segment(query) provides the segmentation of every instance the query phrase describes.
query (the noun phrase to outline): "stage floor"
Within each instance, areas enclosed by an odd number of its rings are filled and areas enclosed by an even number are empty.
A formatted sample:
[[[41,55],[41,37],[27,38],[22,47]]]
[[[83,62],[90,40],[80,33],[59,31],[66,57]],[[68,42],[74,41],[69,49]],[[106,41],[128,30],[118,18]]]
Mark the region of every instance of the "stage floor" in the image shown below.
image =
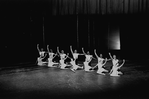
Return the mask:
[[[145,99],[149,98],[148,93],[149,85],[149,67],[141,64],[137,64],[130,62],[126,62],[126,64],[121,69],[124,74],[120,77],[112,77],[107,74],[108,75],[100,75],[96,73],[96,70],[91,72],[86,72],[82,70],[78,70],[74,73],[69,69],[62,70],[58,68],[54,68],[42,67],[31,64],[29,66],[25,67],[20,67],[8,69],[0,69],[0,95],[1,99],[7,99],[5,98],[12,99],[46,99],[65,98],[70,99],[75,98],[99,99]],[[111,63],[106,63],[107,67],[109,67]]]

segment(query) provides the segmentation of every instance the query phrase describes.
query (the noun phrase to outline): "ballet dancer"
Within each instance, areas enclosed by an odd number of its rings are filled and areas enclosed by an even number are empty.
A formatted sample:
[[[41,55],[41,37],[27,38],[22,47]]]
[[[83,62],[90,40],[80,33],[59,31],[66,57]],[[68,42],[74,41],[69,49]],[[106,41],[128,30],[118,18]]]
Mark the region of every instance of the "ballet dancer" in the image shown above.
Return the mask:
[[[42,47],[40,51],[39,46],[39,44],[37,44],[37,49],[39,53],[40,56],[43,57],[45,56],[45,52]]]
[[[116,55],[113,55],[113,58],[110,52],[109,55],[112,61],[112,65],[113,65],[111,70],[109,74],[112,76],[120,76],[117,74],[122,74],[122,72],[118,72],[117,70],[121,68],[115,68],[120,64],[118,63],[119,61],[116,57]],[[125,60],[123,60],[123,62],[124,64]],[[123,64],[121,66],[118,67],[121,67],[123,66]],[[114,72],[113,73],[113,71],[114,71]]]
[[[112,61],[113,66],[116,66],[117,65],[119,61],[116,57],[116,55],[113,55],[113,58],[110,52],[109,55]]]
[[[51,48],[49,52],[49,45],[47,45],[47,50],[49,55],[48,62],[48,67],[55,67],[52,65],[57,64],[53,62],[53,59],[57,56],[57,52],[56,54],[54,53],[53,52]]]
[[[70,64],[72,65],[70,69],[74,72],[78,69],[83,69],[83,67],[81,67],[77,65],[76,66],[75,59],[71,58]]]
[[[37,65],[39,66],[43,66],[46,65],[44,64],[48,62],[46,62],[41,61],[47,56],[45,55],[44,57],[40,56],[37,58]]]
[[[84,69],[86,71],[91,71],[92,67],[90,66],[89,65],[89,64],[91,61],[93,57],[92,54],[91,56],[88,50],[87,53],[85,53],[83,48],[82,47],[82,51],[85,56]]]
[[[65,61],[69,56],[68,57],[69,53],[67,53],[67,56],[64,52],[64,50],[61,50],[61,54],[59,51],[59,47],[57,47],[57,53],[59,54],[60,58],[59,65],[61,69],[65,69],[65,68],[67,65],[66,66]]]
[[[77,60],[79,55],[83,55],[85,54],[81,54],[76,51],[78,50],[74,50],[74,51],[73,53],[72,46],[70,46],[70,50],[72,55],[73,55],[73,58],[76,64],[76,60]]]
[[[120,72],[122,71],[117,71],[124,65],[125,61],[124,59],[123,62],[119,67],[119,63],[118,63],[112,67],[112,68],[109,74],[111,75],[109,76],[119,76],[124,73]]]
[[[97,49],[94,50],[95,56],[96,56],[98,61],[97,65],[93,67],[93,69],[98,66],[97,74],[98,73],[99,74],[106,75],[102,72],[107,72],[109,71],[103,68],[104,66],[107,62],[107,57],[106,59],[102,58],[102,54],[100,54],[100,56],[97,55],[96,50]],[[104,63],[104,61],[105,61],[105,62]]]

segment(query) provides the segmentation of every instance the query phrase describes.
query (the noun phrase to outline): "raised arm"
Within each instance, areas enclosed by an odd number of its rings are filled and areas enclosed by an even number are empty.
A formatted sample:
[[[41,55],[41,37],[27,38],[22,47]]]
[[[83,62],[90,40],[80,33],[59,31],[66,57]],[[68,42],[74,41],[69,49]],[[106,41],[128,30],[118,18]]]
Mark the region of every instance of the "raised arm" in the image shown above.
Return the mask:
[[[106,58],[104,63],[103,64],[104,66],[107,62],[107,58]]]
[[[57,47],[57,53],[60,54],[59,49],[59,47]]]
[[[44,59],[47,55],[46,53],[45,56],[41,59]]]
[[[37,49],[40,53],[39,45],[38,43],[37,45]]]
[[[70,50],[73,55],[73,53],[72,46],[70,46]]]
[[[47,45],[47,50],[49,54],[49,45]]]
[[[69,56],[69,53],[68,52],[65,58],[66,60]]]
[[[99,57],[96,52],[96,49],[94,49],[94,53],[97,58]]]
[[[82,49],[83,54],[87,55],[86,54],[84,51],[84,48],[82,48]]]
[[[109,53],[110,58],[113,59],[111,55],[111,53]]]
[[[124,59],[123,62],[118,68],[120,68],[124,65],[125,61]]]
[[[54,57],[53,57],[54,59],[57,55],[57,52]]]

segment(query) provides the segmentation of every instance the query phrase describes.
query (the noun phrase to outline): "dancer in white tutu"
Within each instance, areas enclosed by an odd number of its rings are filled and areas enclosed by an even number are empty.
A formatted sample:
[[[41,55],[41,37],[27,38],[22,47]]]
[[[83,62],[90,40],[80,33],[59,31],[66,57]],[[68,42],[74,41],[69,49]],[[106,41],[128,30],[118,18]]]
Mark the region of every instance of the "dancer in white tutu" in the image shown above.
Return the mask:
[[[83,48],[82,47],[82,51],[86,58],[85,59],[84,66],[84,70],[87,71],[91,71],[92,67],[90,66],[89,65],[89,64],[91,61],[93,57],[94,56],[90,55],[89,51],[86,53],[85,53]]]
[[[110,52],[109,54],[111,59],[112,59],[112,63],[113,65],[111,70],[109,74],[111,75],[109,76],[121,76],[119,75],[123,73],[119,71],[118,70],[124,65],[125,61],[124,59],[123,62],[119,67],[119,63],[118,63],[119,61],[116,57],[116,55],[113,55],[113,57],[112,57]]]
[[[53,53],[52,49],[49,50],[49,45],[47,45],[47,50],[49,55],[48,62],[48,67],[55,67],[52,65],[56,64],[58,63],[54,63],[53,60],[57,55],[58,54]]]
[[[100,56],[97,55],[96,50],[95,48],[94,52],[98,60],[98,62],[96,66],[94,68],[93,66],[93,70],[97,65],[98,67],[97,73],[99,74],[106,75],[102,72],[107,72],[109,71],[103,68],[103,67],[106,63],[107,61],[107,57],[106,59],[102,58],[102,54],[100,54]],[[105,61],[105,62],[104,63],[104,61]]]
[[[59,60],[60,64],[59,65],[61,69],[66,69],[64,68],[68,65],[65,64],[65,61],[68,57],[69,53],[67,53],[67,56],[64,52],[64,50],[61,50],[61,54],[59,51],[59,47],[57,47],[57,51],[60,57],[60,62]]]

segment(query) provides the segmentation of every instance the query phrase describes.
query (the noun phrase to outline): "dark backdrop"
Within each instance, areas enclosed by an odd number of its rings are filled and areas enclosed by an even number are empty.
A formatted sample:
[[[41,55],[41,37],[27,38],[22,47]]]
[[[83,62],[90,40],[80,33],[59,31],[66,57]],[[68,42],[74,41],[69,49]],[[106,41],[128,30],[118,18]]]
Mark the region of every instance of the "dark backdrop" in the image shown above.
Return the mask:
[[[1,26],[0,33],[1,31],[2,53],[2,62],[8,65],[13,64],[29,62],[35,62],[38,55],[36,47],[37,44],[40,44],[40,47],[46,48],[47,43],[55,52],[58,45],[62,49],[69,53],[69,46],[71,45],[77,49],[81,52],[81,47],[84,47],[86,51],[90,50],[93,55],[93,48],[98,49],[98,53],[103,53],[106,57],[108,52],[114,50],[110,50],[107,43],[108,41],[108,36],[112,31],[114,27],[119,27],[120,33],[121,47],[121,51],[114,51],[119,53],[122,58],[133,59],[137,59],[141,56],[141,59],[148,58],[148,34],[149,30],[148,11],[149,7],[148,4],[148,0],[35,0],[37,1],[31,0],[28,1],[24,0],[1,0],[0,7],[0,14],[1,12],[0,21]],[[44,24],[44,29],[42,28]]]

